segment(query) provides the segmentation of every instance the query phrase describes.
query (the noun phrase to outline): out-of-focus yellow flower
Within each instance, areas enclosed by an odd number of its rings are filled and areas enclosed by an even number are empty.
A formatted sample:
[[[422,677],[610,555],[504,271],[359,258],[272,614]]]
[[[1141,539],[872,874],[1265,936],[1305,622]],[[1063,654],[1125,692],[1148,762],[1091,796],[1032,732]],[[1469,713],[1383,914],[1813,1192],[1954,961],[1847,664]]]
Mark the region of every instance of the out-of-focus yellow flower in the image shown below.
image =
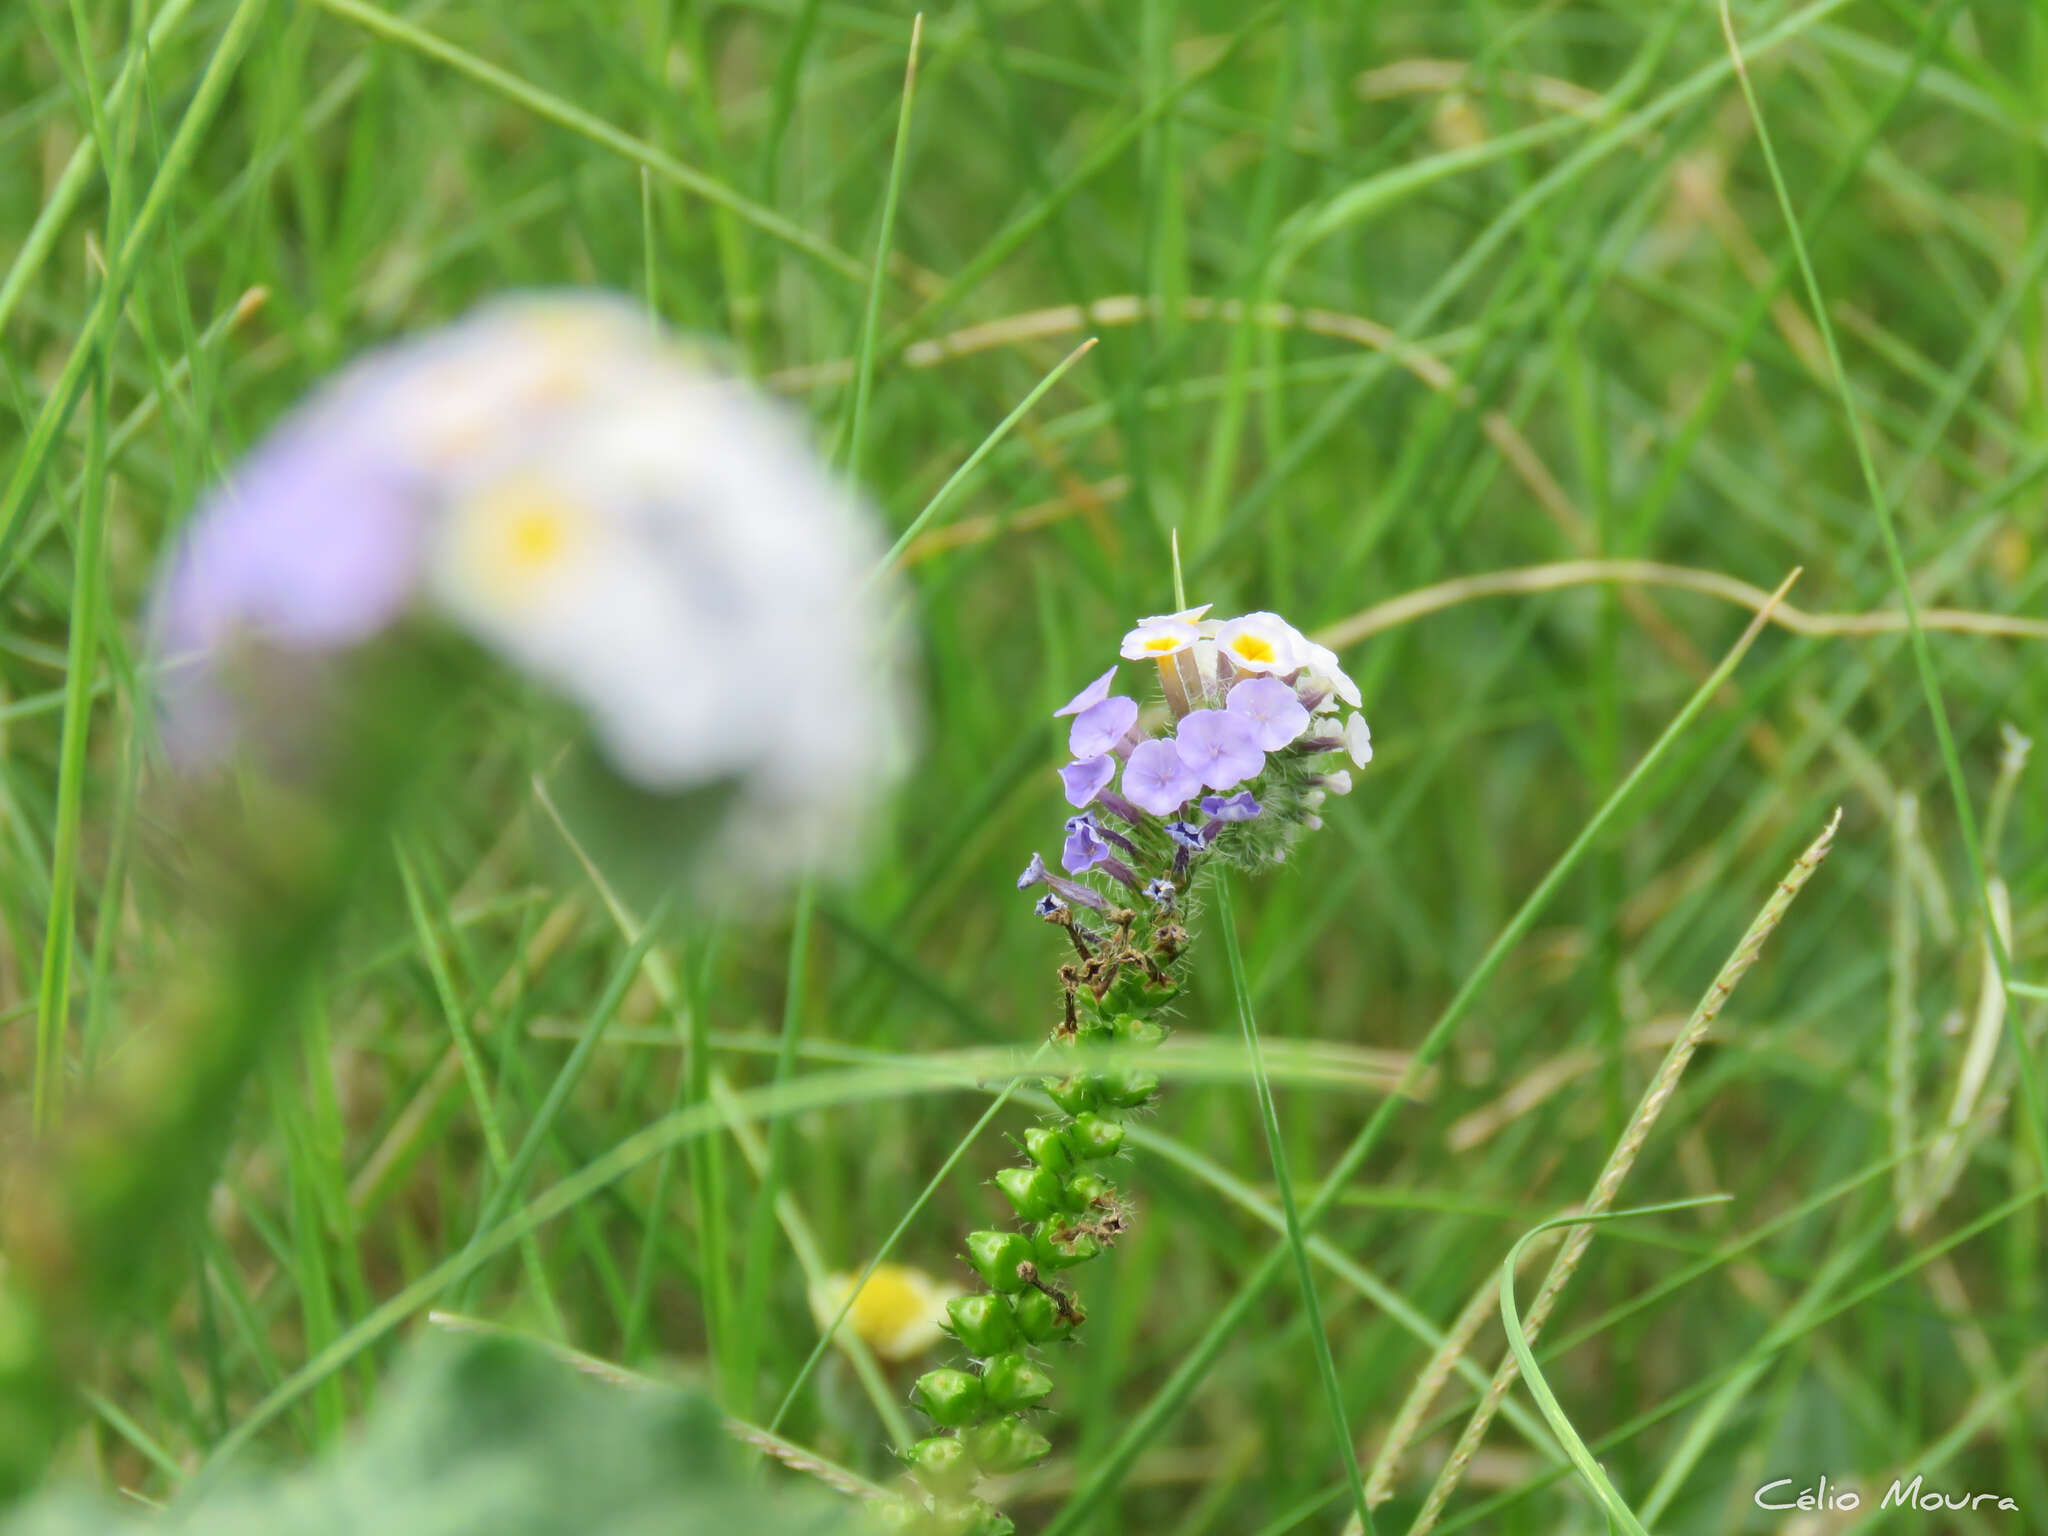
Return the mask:
[[[947,1301],[961,1294],[960,1287],[935,1280],[916,1267],[885,1263],[877,1267],[848,1309],[845,1324],[881,1358],[893,1361],[907,1360],[928,1350],[939,1340]],[[829,1327],[845,1305],[858,1277],[854,1274],[835,1272],[810,1289],[810,1305],[820,1327]]]

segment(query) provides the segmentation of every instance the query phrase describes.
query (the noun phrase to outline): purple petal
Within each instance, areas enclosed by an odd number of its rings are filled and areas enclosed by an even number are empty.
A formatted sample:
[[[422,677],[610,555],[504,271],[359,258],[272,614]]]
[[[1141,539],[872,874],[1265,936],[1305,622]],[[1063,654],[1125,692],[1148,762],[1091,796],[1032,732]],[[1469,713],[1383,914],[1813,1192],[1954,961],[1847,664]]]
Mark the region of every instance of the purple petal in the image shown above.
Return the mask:
[[[1201,787],[1199,777],[1188,768],[1171,742],[1155,739],[1140,743],[1133,750],[1124,772],[1122,794],[1141,809],[1159,816],[1171,816]]]
[[[1018,879],[1018,890],[1024,890],[1043,883],[1067,902],[1086,907],[1099,912],[1108,911],[1108,903],[1102,895],[1086,886],[1052,874],[1047,870],[1040,855],[1034,852],[1024,872]]]
[[[1227,790],[1258,774],[1264,766],[1264,754],[1258,744],[1258,731],[1246,717],[1228,710],[1201,710],[1190,714],[1180,722],[1175,745],[1183,762],[1212,790]]]
[[[354,425],[317,406],[288,422],[252,453],[228,484],[213,495],[184,530],[158,581],[150,621],[153,649],[169,666],[161,683],[164,741],[174,757],[195,766],[228,750],[237,730],[237,709],[218,679],[214,661],[240,637],[302,653],[338,650],[360,643],[395,621],[412,601],[420,579],[426,502],[408,476],[373,453]]]
[[[1054,712],[1054,718],[1079,714],[1104,700],[1118,668],[1114,663],[1107,671],[1074,696],[1067,704]]]
[[[1075,758],[1088,758],[1107,753],[1120,743],[1137,718],[1139,710],[1135,700],[1122,696],[1114,696],[1091,704],[1077,715],[1070,730],[1070,749]]]
[[[426,503],[405,475],[370,458],[353,433],[332,423],[290,423],[252,454],[230,483],[209,499],[182,536],[159,590],[154,624],[161,646],[178,651],[211,650],[240,628],[295,649],[317,650],[356,643],[383,628],[409,602],[418,578]]]
[[[1214,820],[1220,822],[1240,822],[1250,820],[1261,813],[1262,807],[1249,791],[1241,791],[1227,798],[1216,795],[1205,796],[1201,803],[1203,811]]]
[[[1105,753],[1073,762],[1058,771],[1069,803],[1078,808],[1089,805],[1114,776],[1115,762],[1110,754]]]
[[[1089,825],[1084,824],[1070,831],[1065,841],[1062,856],[1062,865],[1069,874],[1079,874],[1110,857],[1108,846]]]
[[[1271,676],[1262,675],[1247,678],[1231,687],[1227,700],[1228,711],[1249,721],[1256,729],[1258,746],[1265,751],[1277,751],[1293,741],[1310,725],[1310,714],[1292,687]]]

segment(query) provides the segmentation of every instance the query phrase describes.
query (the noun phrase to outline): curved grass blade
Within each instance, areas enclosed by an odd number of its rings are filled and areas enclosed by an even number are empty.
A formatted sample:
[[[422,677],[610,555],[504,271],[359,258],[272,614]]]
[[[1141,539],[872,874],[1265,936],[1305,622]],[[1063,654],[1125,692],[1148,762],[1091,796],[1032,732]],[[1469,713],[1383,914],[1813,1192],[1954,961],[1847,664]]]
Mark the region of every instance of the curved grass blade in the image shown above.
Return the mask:
[[[1564,1450],[1606,1514],[1612,1526],[1635,1536],[1650,1536],[1577,1433],[1544,1376],[1522,1324],[1514,1295],[1514,1273],[1523,1251],[1535,1239],[1555,1228],[1586,1225],[1725,1202],[1730,1196],[1717,1195],[1590,1215],[1565,1215],[1537,1225],[1516,1241],[1503,1264],[1499,1290],[1501,1315],[1509,1343],[1531,1393]]]

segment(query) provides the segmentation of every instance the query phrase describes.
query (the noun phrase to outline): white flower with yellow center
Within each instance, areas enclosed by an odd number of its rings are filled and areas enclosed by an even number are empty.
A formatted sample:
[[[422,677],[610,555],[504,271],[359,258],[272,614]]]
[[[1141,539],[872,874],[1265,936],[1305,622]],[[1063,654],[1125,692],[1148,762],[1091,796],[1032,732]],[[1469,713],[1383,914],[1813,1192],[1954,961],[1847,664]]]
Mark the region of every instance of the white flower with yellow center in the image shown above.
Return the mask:
[[[1295,629],[1277,615],[1261,611],[1225,621],[1218,629],[1215,640],[1219,655],[1227,657],[1238,671],[1284,675],[1299,670],[1304,660],[1298,653]]]
[[[476,484],[453,502],[430,569],[436,596],[472,630],[584,705],[621,774],[655,792],[730,779],[737,789],[726,837],[741,863],[795,868],[811,849],[843,841],[900,753],[904,708],[876,605],[887,589],[867,586],[878,554],[870,524],[778,411],[729,380],[637,354],[623,362],[591,402],[475,461]],[[801,682],[803,731],[790,732],[788,686]]]
[[[1194,624],[1180,615],[1146,617],[1124,636],[1119,653],[1123,658],[1135,660],[1160,660],[1192,647],[1200,637]]]
[[[942,1338],[947,1303],[962,1293],[958,1286],[936,1281],[922,1271],[907,1265],[880,1264],[855,1296],[856,1275],[832,1273],[810,1289],[808,1301],[819,1328],[829,1328],[843,1309],[847,1309],[844,1324],[879,1357],[891,1361],[909,1360],[931,1349]]]

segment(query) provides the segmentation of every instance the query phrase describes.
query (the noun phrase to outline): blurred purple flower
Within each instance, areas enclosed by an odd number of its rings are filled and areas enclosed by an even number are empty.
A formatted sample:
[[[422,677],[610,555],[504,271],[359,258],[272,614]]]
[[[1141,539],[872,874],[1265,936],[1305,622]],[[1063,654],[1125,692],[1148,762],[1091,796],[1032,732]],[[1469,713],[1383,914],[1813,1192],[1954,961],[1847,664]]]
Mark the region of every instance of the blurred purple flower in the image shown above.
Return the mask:
[[[358,645],[394,622],[413,601],[421,582],[427,502],[413,476],[374,449],[347,413],[330,408],[301,414],[255,451],[188,524],[159,586],[150,620],[154,649],[166,664],[162,685],[166,746],[187,765],[209,761],[228,749],[239,726],[219,671],[240,636],[286,651],[317,653]]]
[[[887,601],[868,581],[881,549],[871,511],[819,461],[788,414],[646,319],[643,307],[610,295],[575,291],[506,296],[438,329],[375,350],[322,385],[251,452],[178,536],[159,576],[150,622],[165,744],[188,767],[216,766],[236,746],[346,748],[322,738],[356,674],[324,663],[419,614],[442,621],[579,708],[610,765],[627,782],[658,795],[731,784],[731,804],[699,835],[714,860],[758,885],[813,862],[839,862],[878,795],[907,763],[898,650],[880,620]],[[804,731],[791,738],[784,693],[758,684],[762,677],[804,678]]]
[[[1188,768],[1171,741],[1156,739],[1142,742],[1133,749],[1123,775],[1122,794],[1143,810],[1159,816],[1171,815],[1202,787],[1199,776]]]
[[[1211,789],[1226,790],[1260,773],[1265,763],[1255,726],[1244,716],[1229,710],[1196,710],[1181,721],[1175,744],[1182,762]]]

